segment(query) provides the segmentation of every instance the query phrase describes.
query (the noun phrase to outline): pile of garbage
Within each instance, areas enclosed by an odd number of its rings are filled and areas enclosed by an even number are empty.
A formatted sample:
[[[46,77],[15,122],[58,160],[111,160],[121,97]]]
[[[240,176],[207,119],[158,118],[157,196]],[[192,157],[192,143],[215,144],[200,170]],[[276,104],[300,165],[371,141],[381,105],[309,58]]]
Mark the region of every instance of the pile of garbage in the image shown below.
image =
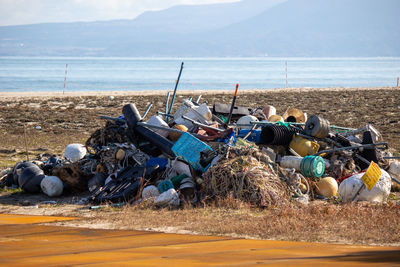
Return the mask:
[[[91,192],[87,200],[92,203],[133,203],[148,202],[160,207],[170,206],[177,207],[187,203],[194,204],[231,196],[259,207],[265,207],[284,204],[294,200],[304,203],[316,199],[336,199],[344,202],[357,201],[373,201],[382,202],[387,200],[393,183],[397,183],[400,176],[400,162],[388,150],[388,144],[382,141],[382,136],[377,129],[370,125],[356,129],[335,126],[325,119],[317,115],[310,116],[298,109],[289,107],[281,117],[273,106],[251,108],[219,103],[209,106],[205,103],[199,104],[200,97],[195,101],[186,98],[174,114],[159,112],[144,122],[151,105],[142,117],[134,104],[123,105],[121,117],[101,116],[106,122],[104,127],[95,131],[84,144],[71,144],[66,147],[64,157],[51,156],[35,161],[18,162],[14,168],[0,173],[0,186],[19,187],[30,193],[43,193],[51,197],[77,192]]]

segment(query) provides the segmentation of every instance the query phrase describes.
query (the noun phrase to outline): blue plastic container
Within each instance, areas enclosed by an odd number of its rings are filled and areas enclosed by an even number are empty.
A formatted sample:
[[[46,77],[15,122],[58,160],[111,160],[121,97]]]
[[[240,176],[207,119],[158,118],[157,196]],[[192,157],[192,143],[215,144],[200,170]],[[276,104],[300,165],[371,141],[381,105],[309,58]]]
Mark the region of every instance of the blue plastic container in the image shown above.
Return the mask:
[[[183,133],[176,143],[173,145],[172,150],[177,157],[181,157],[191,165],[193,169],[198,171],[205,172],[209,166],[203,167],[200,163],[200,153],[203,151],[213,151],[212,148],[205,143],[188,133]]]
[[[146,167],[158,166],[156,165],[158,165],[161,171],[165,170],[168,164],[168,160],[163,158],[153,157],[154,158],[150,158],[146,163]]]
[[[260,142],[260,140],[261,130],[253,130],[249,137],[245,140],[252,142],[256,143],[256,144]],[[238,137],[243,138],[250,132],[250,129],[241,129],[239,132]]]

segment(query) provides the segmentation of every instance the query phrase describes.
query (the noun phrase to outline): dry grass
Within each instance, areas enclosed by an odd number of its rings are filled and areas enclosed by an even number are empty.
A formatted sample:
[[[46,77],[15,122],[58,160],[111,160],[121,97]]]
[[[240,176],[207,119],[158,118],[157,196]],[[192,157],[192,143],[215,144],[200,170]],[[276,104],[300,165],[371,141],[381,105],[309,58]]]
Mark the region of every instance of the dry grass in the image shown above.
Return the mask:
[[[159,210],[141,206],[126,207],[117,211],[110,209],[103,210],[96,215],[93,221],[104,221],[119,229],[140,229],[170,232],[187,233],[194,233],[210,235],[225,235],[239,237],[299,241],[337,243],[395,245],[400,245],[400,207],[391,205],[375,205],[363,203],[343,205],[336,205],[320,202],[305,206],[294,203],[279,207],[260,210],[251,208],[248,204],[228,198],[213,205],[195,208],[186,207],[185,209],[175,210],[163,209]]]

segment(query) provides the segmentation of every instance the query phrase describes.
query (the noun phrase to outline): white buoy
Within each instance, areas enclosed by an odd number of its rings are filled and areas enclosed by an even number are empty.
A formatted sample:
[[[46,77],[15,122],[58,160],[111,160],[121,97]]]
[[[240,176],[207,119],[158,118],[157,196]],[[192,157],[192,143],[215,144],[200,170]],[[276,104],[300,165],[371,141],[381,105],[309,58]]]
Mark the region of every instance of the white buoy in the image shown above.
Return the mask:
[[[40,186],[43,192],[44,193],[50,197],[56,197],[62,195],[63,191],[63,182],[56,176],[46,176],[41,182]]]
[[[142,198],[145,199],[149,199],[158,197],[160,194],[160,193],[157,187],[153,185],[151,185],[146,187],[145,187],[142,192]]]
[[[249,115],[248,115],[241,117],[237,122],[238,125],[243,125],[250,124],[251,121],[259,121],[255,116]],[[250,129],[253,127],[251,126],[240,126],[237,128],[242,129]]]

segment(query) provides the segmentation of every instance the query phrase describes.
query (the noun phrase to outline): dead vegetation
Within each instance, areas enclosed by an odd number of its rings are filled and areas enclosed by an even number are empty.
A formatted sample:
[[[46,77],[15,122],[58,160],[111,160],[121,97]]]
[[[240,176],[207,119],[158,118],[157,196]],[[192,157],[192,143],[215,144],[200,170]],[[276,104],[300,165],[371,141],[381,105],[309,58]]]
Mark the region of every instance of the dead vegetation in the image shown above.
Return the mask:
[[[99,211],[95,217],[91,219],[91,223],[105,223],[113,228],[122,229],[135,229],[184,233],[193,233],[209,235],[218,235],[262,239],[336,243],[392,245],[400,246],[400,206],[386,205],[375,205],[366,203],[335,205],[318,201],[309,206],[305,206],[295,203],[278,207],[265,209],[255,209],[244,203],[231,198],[227,198],[210,206],[173,210],[163,209],[159,210],[143,206],[137,206],[127,207],[117,210],[109,208]]]

